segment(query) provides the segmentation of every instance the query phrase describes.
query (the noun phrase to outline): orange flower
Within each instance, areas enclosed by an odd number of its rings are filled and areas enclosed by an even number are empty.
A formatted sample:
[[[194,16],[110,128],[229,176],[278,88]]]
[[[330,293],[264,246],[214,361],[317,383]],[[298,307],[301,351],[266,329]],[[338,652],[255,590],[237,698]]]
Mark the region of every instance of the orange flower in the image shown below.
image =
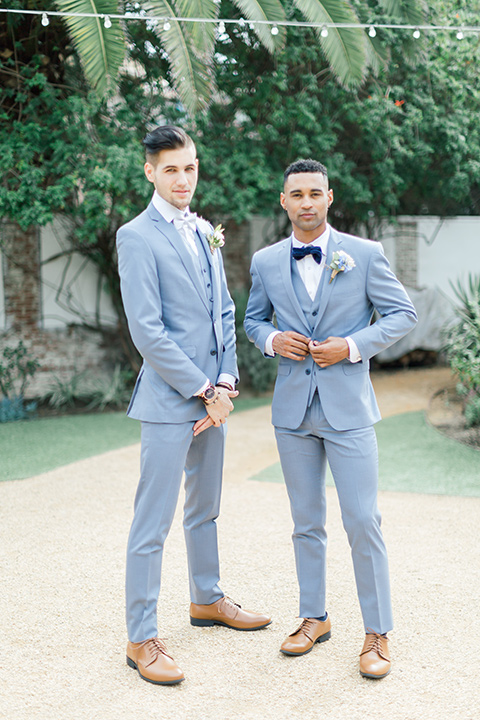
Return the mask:
[[[403,105],[405,102],[405,100],[396,100],[395,103],[395,105],[399,107]]]

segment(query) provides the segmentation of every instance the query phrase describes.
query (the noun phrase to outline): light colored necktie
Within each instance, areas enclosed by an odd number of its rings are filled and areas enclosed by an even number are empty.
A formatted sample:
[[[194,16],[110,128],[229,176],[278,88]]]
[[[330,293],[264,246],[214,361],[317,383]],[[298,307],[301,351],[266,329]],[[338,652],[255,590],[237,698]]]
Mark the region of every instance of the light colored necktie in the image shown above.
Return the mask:
[[[174,218],[173,223],[176,228],[187,243],[190,248],[198,258],[198,250],[194,238],[196,230],[197,215],[194,213],[186,213],[183,217]]]

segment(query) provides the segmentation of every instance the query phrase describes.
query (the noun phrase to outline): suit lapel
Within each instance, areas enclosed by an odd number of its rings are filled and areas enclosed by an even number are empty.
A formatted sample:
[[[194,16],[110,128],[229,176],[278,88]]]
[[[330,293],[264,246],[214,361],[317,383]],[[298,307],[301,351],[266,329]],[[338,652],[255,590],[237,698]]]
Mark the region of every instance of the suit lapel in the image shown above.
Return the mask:
[[[308,337],[310,333],[310,328],[306,317],[295,292],[292,281],[291,268],[291,238],[287,238],[283,243],[278,243],[278,258],[281,276],[286,290],[287,295],[296,313],[307,331]]]
[[[201,278],[198,266],[191,254],[185,246],[185,242],[172,223],[168,223],[165,219],[156,209],[152,202],[148,207],[148,213],[156,228],[168,241],[175,250],[177,254],[207,310],[210,312],[209,304],[205,295],[205,289]]]

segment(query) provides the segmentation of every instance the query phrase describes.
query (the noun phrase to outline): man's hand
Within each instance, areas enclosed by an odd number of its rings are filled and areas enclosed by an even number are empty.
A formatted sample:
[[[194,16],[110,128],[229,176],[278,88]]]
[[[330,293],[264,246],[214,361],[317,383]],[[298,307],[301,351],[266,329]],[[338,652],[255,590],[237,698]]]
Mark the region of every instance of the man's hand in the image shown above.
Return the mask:
[[[225,422],[227,417],[234,408],[230,398],[238,397],[238,391],[228,390],[222,387],[216,386],[218,395],[216,401],[208,405],[205,405],[207,415],[199,420],[194,424],[193,431],[195,437],[205,430],[212,426],[218,427]]]
[[[286,331],[276,335],[273,339],[272,346],[273,350],[283,357],[299,361],[304,359],[309,353],[309,345],[310,339],[303,335],[294,331]]]
[[[310,341],[309,346],[309,350],[312,357],[316,364],[323,368],[335,364],[348,357],[349,357],[349,347],[347,342],[344,338],[336,337],[328,337],[325,341],[321,342],[315,341]]]

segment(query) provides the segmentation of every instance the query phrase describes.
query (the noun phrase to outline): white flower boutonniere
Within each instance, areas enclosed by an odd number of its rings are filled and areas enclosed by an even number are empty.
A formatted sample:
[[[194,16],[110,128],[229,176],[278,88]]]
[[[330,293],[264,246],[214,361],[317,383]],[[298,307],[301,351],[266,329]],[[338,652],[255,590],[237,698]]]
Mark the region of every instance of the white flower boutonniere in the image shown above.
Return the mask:
[[[352,270],[356,265],[352,257],[343,251],[334,251],[332,257],[332,261],[328,267],[332,270],[331,276],[328,283],[331,283],[339,272],[348,272]]]
[[[206,237],[210,247],[212,254],[215,252],[215,249],[223,247],[225,245],[224,234],[224,229],[221,224],[220,224],[215,227],[213,231],[206,234]]]

